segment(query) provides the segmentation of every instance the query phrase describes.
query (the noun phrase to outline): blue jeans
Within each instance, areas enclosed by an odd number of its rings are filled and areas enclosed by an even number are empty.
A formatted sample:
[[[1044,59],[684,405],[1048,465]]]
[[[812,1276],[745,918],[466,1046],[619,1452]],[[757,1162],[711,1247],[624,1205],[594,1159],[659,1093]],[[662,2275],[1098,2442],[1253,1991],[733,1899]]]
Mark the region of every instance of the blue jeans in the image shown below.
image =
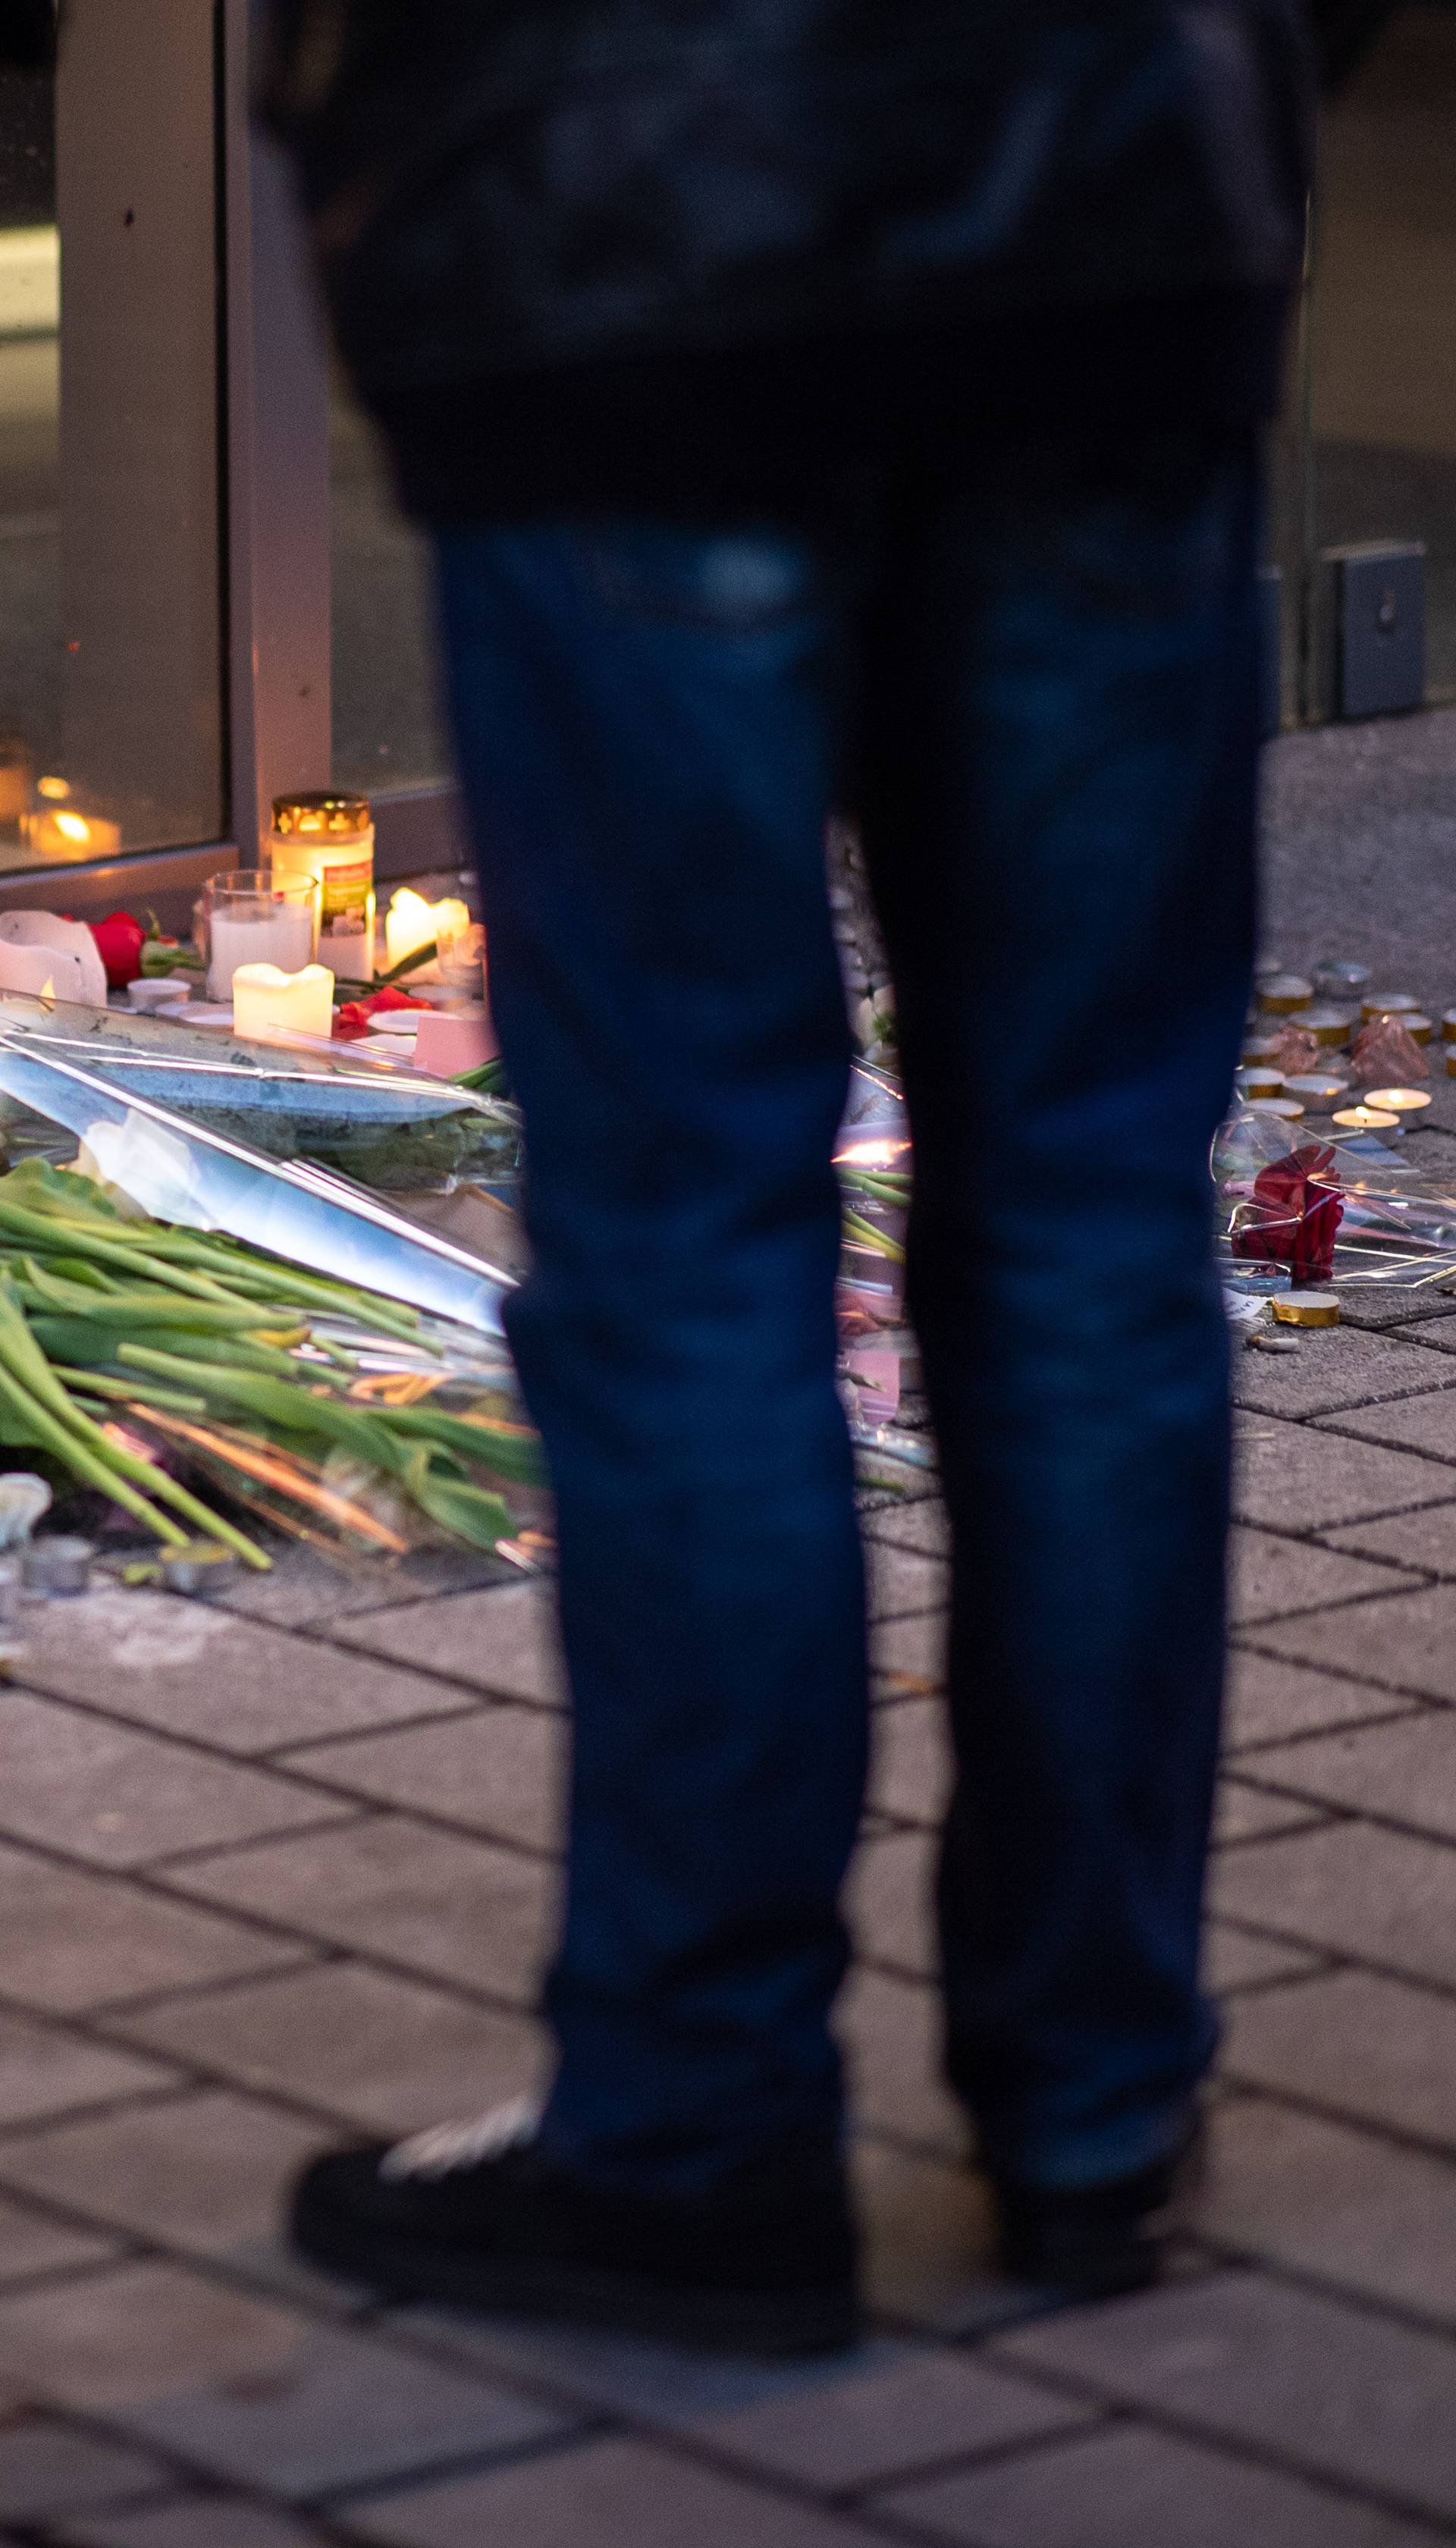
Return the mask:
[[[824,887],[823,821],[843,801],[861,811],[895,974],[917,1168],[908,1270],[955,1537],[950,1705],[958,1769],[940,1879],[949,2071],[995,2169],[1047,2185],[1097,2181],[1166,2152],[1215,2041],[1198,1980],[1199,1919],[1220,1705],[1228,1449],[1226,1343],[1211,1254],[1206,1153],[1235,1063],[1252,949],[1256,482],[1251,446],[1150,436],[1116,456],[1035,445],[979,451],[958,493],[873,513],[856,536],[587,522],[442,532],[439,572],[458,752],[479,851],[498,1029],[527,1124],[533,1272],[510,1307],[510,1337],[555,1480],[575,1740],[567,1909],[545,2003],[559,2057],[544,2131],[582,2169],[625,2183],[695,2183],[769,2144],[840,2130],[842,2078],[828,2019],[847,1956],[838,1899],[860,1817],[867,1742],[864,1597],[849,1450],[833,1378],[838,1206],[830,1152],[846,1088],[848,1035]]]

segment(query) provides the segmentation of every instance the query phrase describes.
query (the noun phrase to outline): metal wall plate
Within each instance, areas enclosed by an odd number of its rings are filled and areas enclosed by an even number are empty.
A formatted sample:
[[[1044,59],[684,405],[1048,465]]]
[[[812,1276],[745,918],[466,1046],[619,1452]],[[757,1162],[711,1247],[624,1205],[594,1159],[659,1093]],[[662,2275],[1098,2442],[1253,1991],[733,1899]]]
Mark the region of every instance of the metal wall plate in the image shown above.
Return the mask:
[[[1347,720],[1415,709],[1424,703],[1426,669],[1426,552],[1423,542],[1366,542],[1322,551],[1316,596],[1316,712]]]

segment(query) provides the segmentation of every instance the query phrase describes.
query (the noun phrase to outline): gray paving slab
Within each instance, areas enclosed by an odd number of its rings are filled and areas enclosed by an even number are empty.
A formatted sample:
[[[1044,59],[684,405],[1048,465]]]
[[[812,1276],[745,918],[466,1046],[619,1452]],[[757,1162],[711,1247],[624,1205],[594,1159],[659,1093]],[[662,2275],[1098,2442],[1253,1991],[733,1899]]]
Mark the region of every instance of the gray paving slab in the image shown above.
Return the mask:
[[[525,2017],[479,2007],[450,1994],[349,1962],[330,1961],[294,1974],[155,2007],[115,2021],[116,2030],[142,2045],[198,2062],[257,2092],[307,2100],[362,2133],[396,2138],[447,2117],[477,2112],[537,2086],[542,2058],[539,2033]]]
[[[1326,1968],[1323,1958],[1309,1951],[1249,1934],[1216,1917],[1205,1922],[1203,1946],[1204,1985],[1222,1997],[1260,1990],[1276,1982],[1299,1980]]]
[[[444,1718],[421,1722],[384,1734],[347,1738],[277,1755],[301,1772],[369,1800],[410,1807],[493,1837],[500,1837],[533,1849],[548,1850],[562,1846],[568,1753],[566,1721],[561,1715],[516,1704],[474,1705]]]
[[[52,1863],[29,1851],[0,1843],[0,1933],[5,1939],[5,1986],[12,1995],[61,2012],[74,2013],[112,2001],[241,1972],[267,1961],[269,1942],[247,1927],[215,1912],[168,1899],[125,1879]]]
[[[1249,1767],[1252,1774],[1269,1785],[1372,1816],[1387,1816],[1415,1830],[1456,1842],[1456,1713],[1429,1709],[1395,1721],[1344,1730],[1262,1751]]]
[[[308,2322],[274,2305],[164,2262],[140,2262],[0,2298],[0,2402],[105,2413],[127,2427],[152,2404],[190,2396],[202,2385],[283,2380],[309,2330]]]
[[[14,2012],[0,2011],[0,2127],[29,2123],[128,2097],[163,2091],[178,2084],[179,2074],[172,2065],[86,2039],[59,2026],[45,2024]]]
[[[1285,1356],[1247,1350],[1233,1357],[1231,1393],[1235,1406],[1275,1415],[1306,1417],[1456,1385],[1456,1371],[1411,1339],[1421,1333],[1418,1326],[1399,1340],[1388,1334],[1345,1325],[1326,1331],[1301,1331],[1296,1354]]]
[[[863,2237],[863,2267],[868,2304],[889,2323],[951,2341],[973,2336],[1027,2314],[1029,2295],[1000,2278],[994,2263],[994,2223],[985,2182],[962,2164],[864,2138],[854,2147],[853,2165]]]
[[[930,1976],[939,1969],[939,1952],[934,1929],[933,1897],[936,1845],[931,1833],[915,1830],[899,1830],[863,1841],[853,1862],[846,1891],[847,1912],[860,1954],[914,1975]]]
[[[199,1738],[222,1751],[249,1755],[314,1734],[349,1731],[410,1717],[439,1706],[438,1688],[410,1675],[266,1624],[238,1618],[220,1605],[111,1588],[28,1610],[23,1682],[35,1689],[96,1704],[134,1722]]]
[[[1456,1309],[1456,1302],[1435,1286],[1352,1285],[1340,1284],[1341,1321],[1348,1325],[1386,1331],[1428,1326],[1449,1318]]]
[[[527,2460],[494,2474],[462,2478],[352,2508],[350,2519],[360,2538],[386,2548],[482,2548],[487,2541],[521,2548],[849,2548],[865,2534],[848,2519],[801,2505],[634,2441],[611,2439]]]
[[[1309,1828],[1326,1818],[1318,1803],[1270,1792],[1239,1777],[1225,1774],[1218,1782],[1211,1845],[1220,1850]]]
[[[499,1998],[534,2004],[536,1981],[554,1925],[555,1871],[542,1862],[509,1850],[390,1816],[192,1862],[172,1879],[189,1893],[221,1905],[249,1909],[300,1933],[465,1984]]]
[[[1456,2148],[1456,2000],[1381,1975],[1349,1969],[1327,1973],[1299,1987],[1252,1996],[1230,2012],[1222,2059],[1228,2075],[1367,2123]]]
[[[951,1569],[944,1557],[905,1548],[884,1540],[868,1539],[864,1545],[868,1617],[875,1623],[943,1608],[950,1598]]]
[[[909,1698],[899,1705],[874,1709],[871,1733],[871,1755],[867,1795],[870,1804],[893,1819],[940,1828],[955,1774],[948,1713],[943,1698]]]
[[[202,2091],[175,2100],[126,2107],[100,2118],[41,2129],[0,2142],[0,2184],[70,2208],[92,2220],[188,2250],[226,2252],[273,2232],[286,2183],[329,2136],[324,2130],[233,2092]]]
[[[1447,2158],[1407,2147],[1342,2122],[1286,2108],[1271,2099],[1229,2097],[1218,2105],[1196,2219],[1197,2231],[1247,2257],[1266,2259],[1370,2303],[1456,2325],[1456,2169]]]
[[[1410,1566],[1445,1579],[1456,1579],[1456,1502],[1428,1506],[1419,1511],[1349,1525],[1324,1534],[1325,1542],[1334,1549]]]
[[[244,1573],[218,1598],[237,1614],[286,1626],[314,1630],[320,1623],[451,1592],[482,1589],[499,1583],[519,1581],[518,1570],[487,1554],[460,1550],[421,1550],[400,1560],[361,1560],[334,1564],[320,1552],[291,1547],[278,1552],[270,1574]]]
[[[1264,1650],[1299,1661],[1330,1666],[1393,1691],[1456,1702],[1456,1585],[1441,1584],[1261,1627],[1256,1640]]]
[[[1227,1700],[1226,1749],[1231,1753],[1338,1725],[1411,1712],[1414,1704],[1366,1682],[1290,1659],[1275,1657],[1235,1644],[1229,1650]],[[1266,1631],[1257,1630],[1261,1643]]]
[[[136,2500],[164,2486],[167,2476],[161,2464],[139,2450],[46,2415],[30,2414],[0,2424],[0,2522],[36,2522]]]
[[[1365,1596],[1372,1592],[1405,1589],[1400,1572],[1353,1556],[1339,1555],[1311,1542],[1241,1526],[1231,1533],[1229,1552],[1229,1621],[1235,1627]]]
[[[1456,2513],[1456,2418],[1451,2414],[1452,2351],[1447,2339],[1339,2301],[1249,2273],[1233,2272],[1044,2320],[994,2340],[996,2358],[1060,2376],[1091,2394],[1175,2418],[1191,2433],[1254,2448],[1287,2468],[1381,2495],[1398,2507],[1451,2519]]]
[[[1350,1408],[1340,1413],[1314,1419],[1315,1429],[1337,1434],[1339,1438],[1384,1443],[1443,1463],[1449,1471],[1456,1463],[1456,1405],[1444,1391],[1417,1398],[1408,1398],[1389,1405]]]
[[[1451,1474],[1438,1463],[1367,1442],[1345,1440],[1312,1426],[1263,1415],[1243,1417],[1235,1429],[1234,1515],[1240,1521],[1289,1530],[1313,1530],[1449,1499]]]
[[[872,1514],[864,1524],[865,1536],[883,1544],[935,1557],[949,1557],[951,1549],[950,1521],[945,1505],[937,1497],[903,1505],[895,1504]]]
[[[304,1784],[242,1763],[211,1757],[190,1746],[12,1687],[0,1689],[0,1756],[4,1762],[0,1831],[105,1865],[137,1866],[171,1853],[347,1818],[353,1809]]]
[[[8,2195],[0,2194],[0,2289],[46,2275],[70,2271],[111,2261],[122,2252],[116,2240],[101,2233],[66,2224]]]
[[[870,1665],[874,1675],[893,1679],[912,1689],[935,1689],[945,1684],[949,1623],[945,1612],[930,1612],[918,1616],[887,1620],[871,1628],[869,1642]]]
[[[1456,1986],[1456,1851],[1353,1819],[1219,1857],[1211,1887],[1214,1908],[1230,1916],[1343,1956],[1400,1971],[1444,1986]]]
[[[122,2412],[131,2428],[214,2475],[290,2499],[318,2496],[487,2455],[537,2447],[576,2428],[581,2418],[511,2394],[478,2371],[459,2369],[371,2338],[355,2328],[312,2327],[301,2319],[286,2360],[264,2376],[201,2381],[176,2394],[130,2401]]]
[[[929,2535],[981,2548],[1414,2548],[1430,2531],[1265,2468],[1146,2428],[1123,2427],[1069,2439],[1058,2447],[890,2491],[880,2499],[884,2509]]]
[[[939,1993],[932,1987],[859,1965],[852,1971],[836,2009],[836,2031],[845,2049],[856,2117],[862,2128],[920,2144],[955,2160],[964,2154],[969,2133],[964,2113],[942,2079],[943,2020]]]
[[[234,2498],[194,2496],[138,2511],[105,2514],[66,2525],[65,2548],[306,2548],[306,2543],[323,2543],[328,2535],[319,2529]]]
[[[367,1616],[334,1622],[331,1633],[336,1643],[360,1652],[393,1659],[498,1696],[562,1706],[566,1697],[552,1587],[516,1582],[498,1589],[410,1604]],[[437,1688],[432,1703],[441,1704]]]

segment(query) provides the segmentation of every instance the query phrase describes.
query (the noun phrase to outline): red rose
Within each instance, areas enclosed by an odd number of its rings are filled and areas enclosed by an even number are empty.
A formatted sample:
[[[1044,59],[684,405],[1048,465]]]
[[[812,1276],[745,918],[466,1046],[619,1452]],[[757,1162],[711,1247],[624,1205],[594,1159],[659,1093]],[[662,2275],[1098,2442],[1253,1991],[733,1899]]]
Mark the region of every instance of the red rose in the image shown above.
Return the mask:
[[[92,933],[104,965],[109,986],[114,989],[124,988],[139,977],[142,969],[141,956],[147,933],[135,916],[119,909],[100,922],[92,924]]]
[[[1343,1215],[1332,1145],[1308,1144],[1265,1167],[1256,1178],[1249,1215],[1231,1233],[1232,1252],[1237,1256],[1289,1265],[1295,1287],[1327,1280],[1331,1272],[1336,1233]]]

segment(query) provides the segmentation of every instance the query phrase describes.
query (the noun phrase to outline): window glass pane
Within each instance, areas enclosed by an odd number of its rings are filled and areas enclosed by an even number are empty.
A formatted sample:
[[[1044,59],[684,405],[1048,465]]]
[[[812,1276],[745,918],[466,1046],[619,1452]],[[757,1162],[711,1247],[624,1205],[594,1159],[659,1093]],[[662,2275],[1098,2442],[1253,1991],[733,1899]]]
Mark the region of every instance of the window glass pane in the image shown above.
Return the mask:
[[[1351,83],[1322,111],[1318,185],[1311,385],[1312,545],[1316,549],[1360,542],[1423,542],[1427,550],[1427,697],[1456,697],[1456,10],[1422,4],[1398,10]]]
[[[450,776],[450,758],[437,691],[428,539],[398,509],[379,436],[337,378],[330,399],[333,765],[337,783],[369,793],[444,781]]]
[[[225,830],[218,431],[219,386],[214,11],[188,0],[68,0],[57,72],[0,79],[0,869],[216,839]]]

